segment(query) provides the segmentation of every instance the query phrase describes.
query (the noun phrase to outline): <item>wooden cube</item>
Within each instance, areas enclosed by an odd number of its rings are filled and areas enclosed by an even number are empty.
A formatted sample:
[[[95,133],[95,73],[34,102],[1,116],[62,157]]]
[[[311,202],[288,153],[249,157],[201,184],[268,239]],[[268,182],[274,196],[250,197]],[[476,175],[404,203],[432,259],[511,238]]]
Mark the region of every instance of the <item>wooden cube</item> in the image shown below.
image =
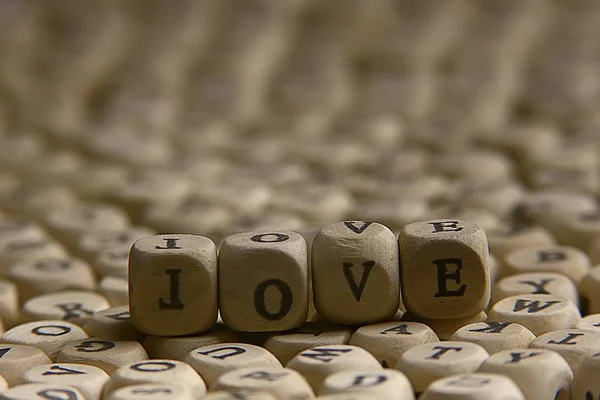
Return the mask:
[[[137,384],[124,387],[118,389],[105,396],[104,399],[109,400],[125,400],[138,399],[136,398],[147,400],[195,400],[199,397],[195,397],[189,390],[184,387],[167,383],[146,383],[144,384]]]
[[[208,387],[214,386],[219,376],[225,373],[236,369],[248,367],[283,367],[278,359],[271,353],[267,350],[261,347],[249,344],[239,343],[223,343],[219,344],[211,345],[201,347],[194,350],[183,360],[190,365],[202,376]]]
[[[579,288],[581,297],[585,299],[586,311],[591,314],[600,313],[600,266],[595,266],[589,270],[580,283]]]
[[[411,384],[406,376],[402,373],[392,369],[388,369],[381,371],[365,370],[357,369],[357,370],[337,372],[328,376],[324,381],[318,393],[320,395],[343,393],[349,394],[360,393],[368,394],[374,398],[385,400],[406,399],[414,399],[414,394]]]
[[[92,337],[113,341],[137,341],[142,342],[146,335],[138,331],[132,324],[128,308],[128,306],[116,306],[95,313],[83,323],[82,328]]]
[[[244,232],[230,236],[222,244],[219,254],[219,304],[222,318],[226,325],[235,330],[253,332],[283,331],[299,327],[306,321],[308,309],[308,280],[307,249],[305,239],[300,235],[291,231]]]
[[[326,377],[334,373],[342,371],[358,369],[371,369],[375,371],[381,370],[382,368],[377,359],[368,352],[360,347],[348,345],[337,345],[333,346],[319,346],[303,351],[293,358],[285,367],[295,370],[305,377],[307,381],[314,390],[318,391]]]
[[[137,329],[150,335],[162,335],[166,336],[185,335],[207,331],[215,324],[217,315],[217,257],[215,244],[206,237],[191,235],[158,235],[140,239],[132,246],[129,261],[129,305],[132,322]]]
[[[216,324],[210,331],[197,335],[175,337],[155,336],[151,335],[144,340],[143,344],[149,355],[152,358],[173,359],[183,361],[191,351],[197,348],[213,344],[232,342],[237,342],[240,340],[233,331],[221,324]]]
[[[110,307],[110,303],[102,296],[94,292],[88,291],[80,291],[72,290],[40,295],[30,299],[23,304],[21,316],[21,320],[25,322],[47,319],[60,319],[81,325],[96,312],[104,310]]]
[[[96,281],[93,270],[89,264],[81,260],[68,257],[63,257],[59,258],[44,258],[36,260],[29,260],[18,263],[8,270],[7,277],[15,283],[18,287],[20,300],[24,302],[36,296],[66,290],[72,290],[74,289],[91,291],[95,289]]]
[[[433,330],[439,338],[441,340],[449,340],[458,329],[466,325],[479,322],[483,322],[487,320],[487,314],[483,311],[475,315],[456,319],[429,319],[417,318],[407,312],[402,317],[402,321],[413,321],[421,323],[427,326]]]
[[[36,347],[24,345],[12,344],[2,344],[0,347],[0,375],[5,379],[9,386],[14,386],[20,383],[23,375],[31,368],[41,365],[49,364],[52,362],[48,356],[43,351]]]
[[[100,277],[110,276],[124,278],[124,279],[128,278],[129,270],[129,254],[131,249],[131,245],[122,245],[100,251],[92,262],[93,267],[97,275]]]
[[[467,374],[461,374],[439,379],[430,384],[423,394],[419,398],[419,400],[451,400],[455,399],[474,400],[482,399],[497,400],[511,399],[512,400],[526,400],[519,387],[509,378],[500,374],[482,373],[469,373]]]
[[[96,338],[85,339],[69,342],[61,349],[57,356],[57,362],[62,363],[73,363],[91,365],[98,367],[102,369],[109,374],[121,366],[136,361],[143,361],[148,359],[148,355],[140,343],[136,341],[113,341]]]
[[[411,348],[402,353],[397,362],[395,368],[406,375],[410,381],[416,393],[422,393],[431,383],[437,379],[463,373],[468,373],[475,372],[479,367],[489,356],[483,347],[473,343],[453,341],[444,341],[446,342],[428,343],[422,344]]]
[[[484,348],[490,355],[507,349],[527,348],[531,342],[535,339],[535,336],[530,330],[519,324],[508,322],[478,322],[463,326],[456,331],[449,340],[456,341],[463,341],[477,344]]]
[[[569,278],[562,274],[553,272],[534,272],[530,273],[522,273],[505,277],[494,284],[492,292],[492,305],[507,297],[524,294],[538,294],[557,295],[565,297],[576,305],[579,305],[579,296],[576,285]]]
[[[303,376],[297,372],[288,368],[274,367],[248,367],[234,370],[221,375],[212,389],[216,391],[223,390],[228,392],[249,389],[268,392],[278,399],[286,400],[301,399],[309,399],[314,397],[313,391]]]
[[[527,400],[539,400],[556,399],[565,400],[569,399],[569,391],[573,377],[573,373],[567,362],[556,352],[543,349],[511,349],[492,354],[481,366],[476,372],[499,374],[504,375],[513,380],[519,387]]]
[[[331,323],[351,325],[366,324],[388,320],[397,312],[399,301],[399,274],[397,241],[392,231],[379,223],[360,221],[346,221],[329,225],[321,229],[314,239],[312,247],[312,277],[315,305],[318,314]]]
[[[19,300],[19,296],[17,286],[14,282],[8,280],[0,279],[0,319],[6,329],[12,327],[18,322],[20,313]]]
[[[105,204],[82,203],[75,206],[62,207],[51,210],[45,214],[44,218],[45,224],[48,228],[50,233],[69,248],[76,248],[79,237],[84,232],[111,228],[112,229],[123,229],[129,225],[129,219],[126,213],[117,207]]]
[[[600,352],[595,352],[583,358],[575,374],[571,389],[571,399],[597,399],[600,395],[600,383],[598,379],[598,375],[600,372]]]
[[[81,400],[87,400],[81,392],[73,386],[67,385],[62,385],[46,383],[27,383],[29,384],[11,385],[12,387],[4,392],[0,393],[0,399],[5,400],[20,400],[43,399],[53,398],[58,399]]]
[[[100,253],[124,246],[130,248],[135,241],[143,237],[154,235],[155,233],[152,229],[145,227],[130,227],[118,228],[111,226],[107,229],[93,230],[88,230],[82,233],[77,239],[75,247],[76,253],[86,260],[91,261],[97,258]]]
[[[506,256],[516,249],[531,246],[551,246],[555,244],[553,236],[544,228],[537,226],[527,226],[518,225],[504,229],[498,228],[499,229],[486,230],[486,235],[490,246],[490,250],[492,254],[499,258],[499,260],[504,260]]]
[[[581,318],[576,327],[578,329],[583,329],[595,331],[600,331],[600,314],[589,314],[582,318]]]
[[[582,251],[574,247],[562,246],[539,246],[533,246],[521,247],[511,252],[505,257],[502,269],[504,276],[507,276],[521,273],[540,272],[554,272],[563,274],[572,280],[575,284],[579,284],[587,273],[590,267],[590,261],[588,256]]]
[[[522,325],[527,328],[537,336],[552,331],[562,329],[569,329],[575,327],[581,318],[580,313],[575,304],[561,296],[540,294],[528,294],[508,297],[495,304],[490,311],[488,317],[488,321],[493,322],[514,322]]]
[[[264,347],[276,356],[284,366],[293,358],[302,351],[315,347],[329,345],[336,345],[347,344],[352,334],[352,329],[322,322],[308,322],[299,328],[293,330],[274,334],[268,337],[263,344]]]
[[[32,368],[23,375],[22,383],[42,383],[58,385],[66,385],[74,387],[83,395],[86,400],[101,400],[103,389],[109,379],[109,375],[100,368],[89,365],[66,363],[55,363],[53,364],[43,365]]]
[[[111,375],[109,380],[104,388],[104,396],[108,396],[113,392],[120,388],[140,384],[172,384],[186,388],[196,398],[203,397],[206,393],[207,389],[203,380],[191,366],[182,362],[174,360],[152,359],[153,360],[138,361],[126,364],[116,369]]]
[[[112,306],[121,306],[125,305],[128,306],[129,302],[129,283],[126,278],[111,276],[104,276],[101,280],[98,286],[98,292],[106,298]]]
[[[398,358],[403,352],[412,347],[426,343],[438,342],[439,338],[431,328],[424,324],[416,322],[403,321],[401,322],[388,322],[363,326],[354,332],[348,344],[363,348],[373,355],[381,364],[385,368],[392,368],[396,365]]]
[[[66,321],[56,320],[42,320],[18,325],[7,331],[2,335],[1,339],[2,343],[27,345],[35,347],[43,351],[51,360],[55,360],[57,355],[60,350],[67,342],[75,340],[83,339],[88,337],[87,333],[77,325]]]
[[[66,249],[60,244],[52,238],[46,237],[44,238],[28,238],[9,240],[0,242],[0,274],[5,275],[11,267],[17,263],[24,261],[48,258],[62,258],[68,256]]]
[[[485,309],[490,297],[490,279],[488,265],[488,251],[485,233],[476,225],[467,221],[445,220],[434,220],[414,223],[404,227],[399,236],[401,267],[402,296],[406,309],[418,317],[432,319],[455,319],[477,314]]]
[[[553,331],[539,336],[529,344],[529,349],[545,349],[554,351],[561,355],[566,360],[573,371],[577,373],[579,365],[584,358],[593,354],[600,352],[600,332],[589,330],[567,329]]]

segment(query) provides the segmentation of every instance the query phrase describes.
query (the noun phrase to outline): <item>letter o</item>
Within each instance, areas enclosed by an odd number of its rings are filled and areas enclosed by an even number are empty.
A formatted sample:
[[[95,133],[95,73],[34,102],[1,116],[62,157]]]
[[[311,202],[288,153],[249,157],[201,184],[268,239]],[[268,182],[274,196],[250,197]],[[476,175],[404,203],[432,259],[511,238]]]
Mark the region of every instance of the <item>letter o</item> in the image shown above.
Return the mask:
[[[292,292],[288,284],[279,279],[271,279],[259,283],[256,288],[254,294],[254,300],[255,308],[260,316],[270,321],[275,321],[283,318],[290,312],[293,302],[293,297]],[[275,313],[271,313],[266,308],[265,293],[269,286],[276,286],[279,290],[282,296],[279,312]]]

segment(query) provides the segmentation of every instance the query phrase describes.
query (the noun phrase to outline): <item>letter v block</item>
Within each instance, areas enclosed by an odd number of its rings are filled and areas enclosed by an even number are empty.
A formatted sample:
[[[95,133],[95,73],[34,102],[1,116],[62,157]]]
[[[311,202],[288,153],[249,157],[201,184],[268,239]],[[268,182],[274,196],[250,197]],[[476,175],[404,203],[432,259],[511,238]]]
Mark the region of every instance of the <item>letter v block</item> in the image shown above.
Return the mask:
[[[313,239],[312,250],[312,270],[315,307],[319,315],[331,323],[349,325],[361,325],[389,320],[398,310],[399,302],[399,280],[398,247],[394,233],[382,224],[362,221],[347,221],[324,226]]]
[[[129,257],[129,297],[130,317],[133,324],[138,330],[149,335],[170,336],[186,335],[203,332],[212,328],[217,318],[217,256],[215,244],[208,238],[201,236],[176,234],[178,235],[159,235],[142,238],[136,241],[131,249]]]
[[[421,318],[428,319],[457,319],[474,315],[484,310],[490,300],[490,277],[488,263],[489,256],[487,239],[483,230],[472,222],[440,219],[430,221],[413,223],[405,226],[399,234],[402,291],[403,301],[408,311]]]

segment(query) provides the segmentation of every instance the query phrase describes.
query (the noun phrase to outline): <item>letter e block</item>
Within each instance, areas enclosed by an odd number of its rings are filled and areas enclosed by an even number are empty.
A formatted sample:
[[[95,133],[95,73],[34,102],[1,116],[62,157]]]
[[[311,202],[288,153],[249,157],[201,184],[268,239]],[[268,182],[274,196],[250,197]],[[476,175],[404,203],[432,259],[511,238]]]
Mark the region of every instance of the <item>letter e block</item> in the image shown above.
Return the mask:
[[[308,310],[308,272],[307,247],[305,239],[299,234],[287,231],[251,232],[235,234],[226,238],[220,249],[219,258],[219,295],[221,316],[226,325],[237,331],[256,332],[282,331],[299,327],[306,321]]]
[[[217,259],[216,246],[209,238],[192,235],[157,235],[137,240],[131,248],[129,259],[129,305],[132,323],[140,331],[150,335],[176,336],[193,334],[209,330],[217,321]]]
[[[488,244],[484,231],[475,224],[467,221],[445,220],[432,220],[434,221],[412,223],[404,227],[399,236],[402,292],[403,301],[408,311],[421,318],[432,319],[455,319],[474,315],[484,310],[490,300],[490,278],[488,264]]]

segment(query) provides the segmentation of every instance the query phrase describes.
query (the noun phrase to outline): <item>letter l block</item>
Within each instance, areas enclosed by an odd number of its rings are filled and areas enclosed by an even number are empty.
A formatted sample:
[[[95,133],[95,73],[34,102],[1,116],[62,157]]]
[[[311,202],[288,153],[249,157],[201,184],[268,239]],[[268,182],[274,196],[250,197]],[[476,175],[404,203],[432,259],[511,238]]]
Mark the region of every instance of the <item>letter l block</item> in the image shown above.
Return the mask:
[[[487,263],[489,254],[486,236],[483,230],[472,222],[452,220],[433,220],[413,223],[405,226],[399,236],[402,294],[404,303],[407,309],[416,316],[427,319],[456,319],[474,315],[484,310],[490,299],[490,277]]]

